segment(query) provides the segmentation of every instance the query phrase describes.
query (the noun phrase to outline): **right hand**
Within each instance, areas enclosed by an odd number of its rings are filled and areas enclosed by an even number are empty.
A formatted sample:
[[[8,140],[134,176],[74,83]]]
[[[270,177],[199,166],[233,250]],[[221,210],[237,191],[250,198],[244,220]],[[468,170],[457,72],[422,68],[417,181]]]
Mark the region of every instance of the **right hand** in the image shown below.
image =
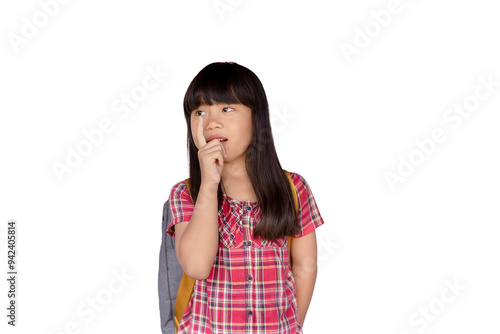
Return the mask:
[[[196,137],[198,148],[198,156],[201,172],[201,182],[203,183],[219,185],[221,179],[221,175],[224,163],[224,157],[227,157],[227,153],[222,143],[215,139],[207,143],[203,134],[203,117],[199,116],[198,126],[197,128]]]

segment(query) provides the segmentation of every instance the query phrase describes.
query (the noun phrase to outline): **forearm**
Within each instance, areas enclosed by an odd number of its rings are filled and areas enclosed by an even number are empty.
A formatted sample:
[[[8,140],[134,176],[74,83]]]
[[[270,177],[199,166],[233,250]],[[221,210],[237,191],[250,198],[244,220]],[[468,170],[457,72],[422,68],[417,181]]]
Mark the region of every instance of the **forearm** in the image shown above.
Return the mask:
[[[179,243],[179,260],[185,272],[190,276],[196,279],[204,279],[209,274],[215,259],[218,248],[219,240],[218,223],[217,190],[217,185],[207,185],[202,183],[198,195],[192,216],[183,233]]]
[[[296,298],[299,315],[300,319],[300,322],[303,326],[307,312],[313,293],[316,279],[317,275],[317,266],[316,261],[311,260],[310,262],[302,265],[292,265],[292,273],[293,273],[296,286]]]

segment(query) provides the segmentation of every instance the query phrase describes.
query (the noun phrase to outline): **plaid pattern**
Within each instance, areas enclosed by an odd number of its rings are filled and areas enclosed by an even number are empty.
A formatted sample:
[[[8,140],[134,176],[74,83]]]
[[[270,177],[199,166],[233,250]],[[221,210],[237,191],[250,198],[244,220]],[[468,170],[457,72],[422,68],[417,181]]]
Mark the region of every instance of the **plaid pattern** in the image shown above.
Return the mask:
[[[272,242],[252,237],[253,230],[260,217],[260,208],[258,202],[240,201],[231,198],[224,194],[222,207],[219,211],[219,249],[211,273],[207,279],[195,281],[194,292],[180,323],[178,334],[191,333],[207,334],[212,333],[252,333],[267,334],[271,333],[282,334],[302,333],[295,296],[295,283],[289,262],[288,244],[285,237]],[[301,230],[295,237],[304,236],[324,224],[313,195],[305,179],[297,173],[290,173],[298,194]],[[169,197],[172,216],[171,224],[167,228],[167,234],[175,235],[174,227],[177,223],[190,220],[194,207],[185,183],[181,181],[173,186]]]

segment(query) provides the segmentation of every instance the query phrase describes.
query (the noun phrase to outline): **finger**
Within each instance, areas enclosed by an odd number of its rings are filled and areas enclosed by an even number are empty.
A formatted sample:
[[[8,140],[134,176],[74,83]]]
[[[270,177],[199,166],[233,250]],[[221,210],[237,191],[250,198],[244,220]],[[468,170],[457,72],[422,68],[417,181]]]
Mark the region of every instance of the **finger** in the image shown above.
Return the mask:
[[[217,158],[219,166],[223,167],[224,163],[224,158],[222,154],[223,153],[219,153],[218,160]]]
[[[203,149],[206,149],[205,153],[204,153],[206,157],[210,158],[210,161],[221,166],[223,166],[224,158],[224,154],[220,147],[216,146],[208,148],[209,142],[206,147]]]
[[[208,143],[206,147],[203,149],[205,149],[205,153],[204,153],[206,156],[211,158],[215,160],[220,156],[224,157],[224,153],[219,146],[208,147],[208,145],[211,143]]]
[[[206,145],[206,141],[204,136],[203,133],[203,117],[200,116],[199,119],[198,123],[197,136],[198,142],[200,146],[199,148],[204,147],[202,146]]]
[[[225,158],[227,158],[228,157],[227,152],[225,147],[221,142],[221,146],[222,146]]]
[[[213,147],[218,147],[226,159],[227,157],[227,152],[225,147],[222,143],[215,139],[214,139],[207,143],[207,149]],[[209,151],[212,152],[214,151]]]

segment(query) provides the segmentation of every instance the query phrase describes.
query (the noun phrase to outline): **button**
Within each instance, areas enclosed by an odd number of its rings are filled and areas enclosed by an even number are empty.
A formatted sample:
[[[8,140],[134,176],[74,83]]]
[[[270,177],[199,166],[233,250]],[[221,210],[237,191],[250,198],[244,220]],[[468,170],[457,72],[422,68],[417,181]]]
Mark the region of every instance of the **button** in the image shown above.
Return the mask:
[[[248,312],[248,316],[253,316],[253,312],[251,310],[249,311]]]
[[[252,281],[253,279],[253,277],[252,276],[248,276],[247,279],[248,281]]]
[[[247,211],[251,211],[253,209],[249,206],[245,206],[247,207],[245,208]]]
[[[247,246],[251,246],[252,245],[252,241],[247,241],[246,244]]]

